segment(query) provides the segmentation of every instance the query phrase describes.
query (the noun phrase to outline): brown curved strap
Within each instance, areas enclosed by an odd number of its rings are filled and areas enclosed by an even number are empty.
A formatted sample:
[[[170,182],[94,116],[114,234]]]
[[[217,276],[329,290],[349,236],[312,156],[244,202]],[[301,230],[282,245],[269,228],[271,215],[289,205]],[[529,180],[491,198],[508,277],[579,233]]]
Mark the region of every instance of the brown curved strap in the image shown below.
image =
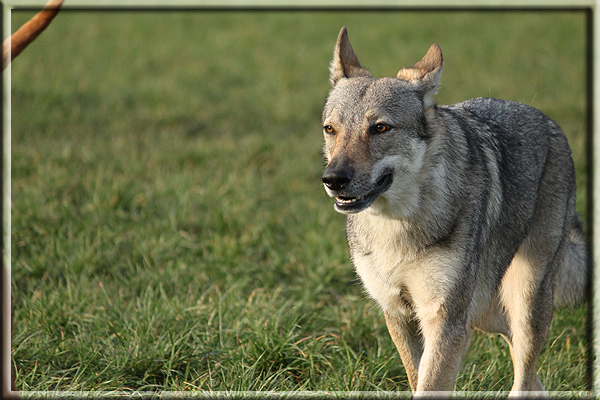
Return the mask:
[[[8,38],[3,42],[3,70],[7,66],[9,62],[22,52],[25,48],[30,43],[47,27],[58,12],[64,0],[49,0],[44,9],[35,15],[32,19],[27,22]],[[9,49],[10,51],[10,61],[9,58]]]

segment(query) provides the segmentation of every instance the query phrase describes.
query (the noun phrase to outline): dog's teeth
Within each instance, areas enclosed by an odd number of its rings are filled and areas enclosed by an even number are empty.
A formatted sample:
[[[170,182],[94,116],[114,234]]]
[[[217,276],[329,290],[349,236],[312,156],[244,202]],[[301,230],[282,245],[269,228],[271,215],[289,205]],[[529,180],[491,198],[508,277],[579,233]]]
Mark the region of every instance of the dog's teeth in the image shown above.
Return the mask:
[[[360,195],[359,197],[353,198],[344,198],[338,197],[336,198],[339,203],[348,204],[354,203],[361,199]]]

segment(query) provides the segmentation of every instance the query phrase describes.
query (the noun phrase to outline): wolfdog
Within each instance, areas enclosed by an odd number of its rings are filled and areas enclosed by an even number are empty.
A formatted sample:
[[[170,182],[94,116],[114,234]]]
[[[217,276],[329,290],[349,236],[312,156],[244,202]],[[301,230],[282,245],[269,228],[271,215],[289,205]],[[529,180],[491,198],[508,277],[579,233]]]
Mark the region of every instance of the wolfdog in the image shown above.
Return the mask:
[[[375,78],[361,66],[349,41],[346,29],[341,28],[330,70],[331,89],[323,110],[324,156],[327,165],[322,178],[327,194],[335,199],[335,210],[347,215],[346,230],[352,260],[367,292],[381,307],[391,337],[398,350],[414,395],[447,395],[453,390],[460,363],[470,343],[473,328],[503,335],[509,345],[514,368],[514,381],[510,395],[546,395],[536,371],[538,358],[547,337],[554,305],[575,304],[585,299],[588,279],[587,251],[580,221],[575,212],[575,172],[567,139],[558,124],[536,109],[516,102],[477,97],[451,106],[437,106],[434,101],[442,70],[442,52],[434,43],[422,59],[411,68],[400,69],[396,77]]]

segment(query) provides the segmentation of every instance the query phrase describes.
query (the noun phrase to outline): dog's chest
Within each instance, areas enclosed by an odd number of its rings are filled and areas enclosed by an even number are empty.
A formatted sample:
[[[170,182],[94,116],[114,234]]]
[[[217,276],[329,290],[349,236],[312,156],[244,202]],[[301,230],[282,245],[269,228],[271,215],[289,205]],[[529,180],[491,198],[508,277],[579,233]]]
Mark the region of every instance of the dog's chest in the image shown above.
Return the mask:
[[[434,308],[442,302],[456,277],[455,258],[451,252],[436,248],[424,249],[420,246],[411,227],[400,221],[377,217],[361,216],[350,219],[347,227],[350,250],[354,267],[369,295],[378,302],[384,311],[394,310],[408,307],[420,309]]]

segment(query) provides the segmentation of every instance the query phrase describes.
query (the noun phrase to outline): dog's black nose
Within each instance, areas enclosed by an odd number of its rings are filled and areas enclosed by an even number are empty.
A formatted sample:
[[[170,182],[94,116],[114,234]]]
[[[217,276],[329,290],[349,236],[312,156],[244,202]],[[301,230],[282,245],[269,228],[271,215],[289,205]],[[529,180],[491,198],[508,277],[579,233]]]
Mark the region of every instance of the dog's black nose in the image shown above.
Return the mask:
[[[347,184],[351,181],[353,174],[351,169],[347,167],[339,167],[338,163],[331,163],[326,169],[323,175],[322,180],[325,185],[331,190],[336,192],[341,190],[345,188]]]
[[[346,176],[323,176],[322,180],[325,185],[330,189],[333,191],[339,191],[343,189],[347,184],[350,180],[350,178]]]

